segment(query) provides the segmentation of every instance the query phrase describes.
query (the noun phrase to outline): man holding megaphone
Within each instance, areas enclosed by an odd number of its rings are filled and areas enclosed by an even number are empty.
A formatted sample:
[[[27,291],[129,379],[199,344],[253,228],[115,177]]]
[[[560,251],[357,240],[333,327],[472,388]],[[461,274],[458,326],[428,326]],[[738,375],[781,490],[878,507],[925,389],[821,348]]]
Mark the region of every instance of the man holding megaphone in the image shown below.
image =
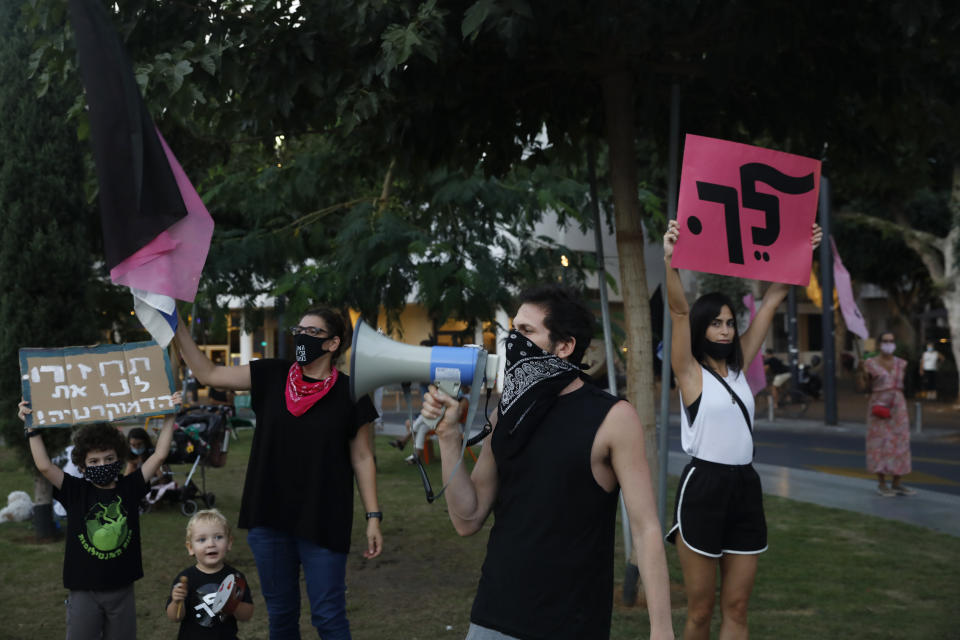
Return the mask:
[[[525,291],[504,348],[506,367],[502,397],[491,422],[494,428],[490,446],[485,446],[471,474],[458,464],[462,444],[456,400],[433,386],[424,397],[422,415],[429,420],[442,416],[437,429],[449,514],[456,531],[465,537],[479,531],[492,510],[495,518],[470,619],[467,640],[502,640],[536,638],[608,638],[613,598],[614,537],[618,490],[622,490],[650,614],[651,638],[672,638],[667,566],[644,447],[643,430],[635,408],[583,380],[579,365],[593,334],[593,314],[569,289],[553,284]]]

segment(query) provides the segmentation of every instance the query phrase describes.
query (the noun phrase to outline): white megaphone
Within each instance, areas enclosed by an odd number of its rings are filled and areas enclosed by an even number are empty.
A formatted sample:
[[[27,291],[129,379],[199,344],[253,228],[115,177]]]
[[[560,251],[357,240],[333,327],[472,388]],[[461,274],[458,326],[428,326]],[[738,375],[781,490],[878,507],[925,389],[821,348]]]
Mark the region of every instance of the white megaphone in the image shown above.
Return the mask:
[[[350,391],[352,400],[356,402],[357,398],[381,386],[409,381],[431,383],[452,397],[458,398],[462,384],[471,388],[466,426],[468,432],[473,420],[482,388],[494,386],[497,370],[497,355],[489,355],[484,348],[474,345],[459,347],[436,346],[430,347],[409,345],[395,341],[382,335],[358,318],[354,330],[350,366]],[[419,417],[414,432],[416,448],[422,450],[426,433],[435,427],[441,418],[429,420]]]

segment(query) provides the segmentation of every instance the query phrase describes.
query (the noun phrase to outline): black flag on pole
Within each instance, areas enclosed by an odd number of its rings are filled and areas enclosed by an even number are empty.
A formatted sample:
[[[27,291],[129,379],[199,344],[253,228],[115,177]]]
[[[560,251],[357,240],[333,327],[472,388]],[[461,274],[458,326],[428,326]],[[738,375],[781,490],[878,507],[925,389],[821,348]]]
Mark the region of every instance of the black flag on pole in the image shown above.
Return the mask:
[[[129,59],[103,5],[100,0],[70,0],[69,6],[79,60],[79,66],[88,104],[93,150],[99,181],[99,195],[107,266],[110,270],[147,245],[161,233],[187,214],[182,197],[150,116],[140,94]]]
[[[122,43],[101,0],[68,0],[78,55],[80,72],[89,106],[92,145],[97,169],[106,262],[113,282],[131,287],[136,315],[161,346],[168,344],[176,328],[177,320],[175,299],[194,300],[210,244],[214,224],[201,199],[152,121],[141,95]]]

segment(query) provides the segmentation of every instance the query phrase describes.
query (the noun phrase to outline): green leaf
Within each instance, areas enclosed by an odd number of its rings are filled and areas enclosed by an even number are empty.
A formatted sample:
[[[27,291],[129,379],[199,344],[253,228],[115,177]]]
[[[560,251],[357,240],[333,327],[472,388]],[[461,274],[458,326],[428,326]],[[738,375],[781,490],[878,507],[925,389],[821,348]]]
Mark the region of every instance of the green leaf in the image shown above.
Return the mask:
[[[477,0],[465,13],[461,26],[461,30],[463,39],[471,39],[471,41],[475,41],[479,34],[482,25],[489,15],[494,4],[494,0]]]
[[[39,76],[38,81],[37,97],[40,98],[44,97],[47,93],[50,86],[50,75],[48,72],[44,72]]]
[[[28,61],[28,77],[32,77],[36,72],[44,54],[45,49],[40,48],[33,51],[30,55]]]
[[[171,84],[171,93],[177,92],[182,86],[185,76],[191,73],[193,69],[193,65],[187,60],[180,60],[172,69],[173,80]]]
[[[207,55],[201,56],[197,62],[199,63],[200,67],[210,75],[213,76],[216,74],[216,65],[212,56],[208,54]]]

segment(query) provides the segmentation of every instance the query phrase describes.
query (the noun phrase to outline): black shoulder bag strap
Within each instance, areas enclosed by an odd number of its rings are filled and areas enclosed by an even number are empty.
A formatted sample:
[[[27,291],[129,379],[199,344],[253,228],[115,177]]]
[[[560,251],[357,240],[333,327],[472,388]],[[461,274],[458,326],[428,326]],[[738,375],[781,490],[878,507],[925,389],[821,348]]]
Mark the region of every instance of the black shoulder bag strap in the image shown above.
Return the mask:
[[[703,368],[715,377],[730,394],[732,400],[736,402],[741,410],[747,427],[753,442],[753,430],[748,411],[740,398],[723,378],[709,366],[704,366]],[[753,455],[755,456],[755,443],[754,445]]]

